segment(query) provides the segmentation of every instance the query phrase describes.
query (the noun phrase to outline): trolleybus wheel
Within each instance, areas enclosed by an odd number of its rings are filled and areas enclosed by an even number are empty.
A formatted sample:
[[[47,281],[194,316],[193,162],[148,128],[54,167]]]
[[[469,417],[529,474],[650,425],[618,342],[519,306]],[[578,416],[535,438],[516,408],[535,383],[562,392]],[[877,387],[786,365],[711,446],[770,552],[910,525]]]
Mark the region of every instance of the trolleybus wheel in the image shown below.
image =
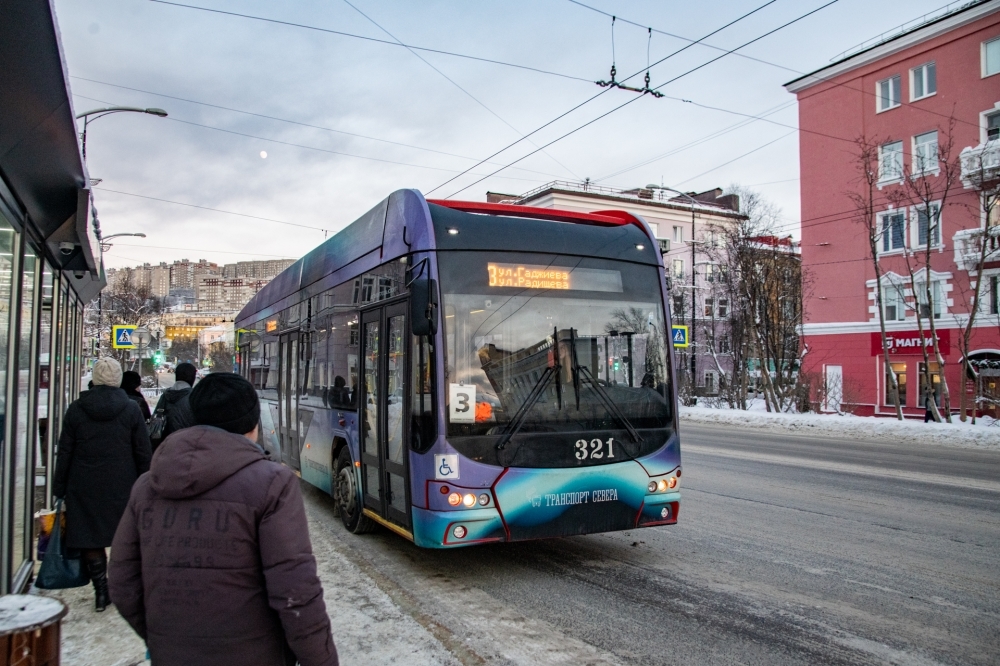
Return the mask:
[[[341,518],[344,525],[349,531],[355,534],[361,534],[373,531],[377,524],[362,514],[363,505],[360,490],[356,482],[356,475],[349,448],[344,446],[337,459],[336,498]]]

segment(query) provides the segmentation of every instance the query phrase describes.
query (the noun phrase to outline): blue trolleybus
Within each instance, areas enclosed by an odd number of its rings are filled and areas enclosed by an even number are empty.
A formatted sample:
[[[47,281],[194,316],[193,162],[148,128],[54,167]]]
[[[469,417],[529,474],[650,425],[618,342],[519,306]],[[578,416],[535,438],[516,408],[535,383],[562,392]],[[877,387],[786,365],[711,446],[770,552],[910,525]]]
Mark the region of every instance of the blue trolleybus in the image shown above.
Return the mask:
[[[280,274],[254,297],[237,317],[239,372],[256,386],[262,402],[261,445],[312,484],[333,496],[346,529],[359,534],[381,525],[425,547],[449,547],[620,530],[677,523],[681,464],[663,263],[656,241],[643,219],[618,210],[588,214],[511,205],[427,200],[416,190],[400,190]]]

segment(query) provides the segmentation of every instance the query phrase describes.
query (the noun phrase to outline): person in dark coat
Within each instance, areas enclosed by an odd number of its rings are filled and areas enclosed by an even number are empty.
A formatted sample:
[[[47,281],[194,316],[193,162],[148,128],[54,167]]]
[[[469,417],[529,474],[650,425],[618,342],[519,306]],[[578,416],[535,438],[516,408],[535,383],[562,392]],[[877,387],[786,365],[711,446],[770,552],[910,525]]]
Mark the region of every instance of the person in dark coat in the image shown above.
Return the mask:
[[[116,529],[128,503],[132,487],[138,477],[149,470],[151,451],[146,425],[139,407],[121,390],[122,370],[118,362],[111,358],[100,358],[93,367],[94,387],[81,395],[66,411],[59,440],[53,487],[54,496],[65,499],[66,521],[65,547],[80,550],[95,590],[95,610],[103,612],[109,603],[106,547],[111,545]]]
[[[142,381],[139,373],[132,371],[124,371],[122,378],[121,388],[125,391],[129,398],[136,402],[139,406],[145,421],[149,420],[151,416],[151,412],[148,403],[140,390]]]
[[[162,412],[165,418],[162,440],[152,442],[154,452],[163,440],[172,433],[195,424],[189,403],[189,397],[196,379],[197,371],[194,365],[190,363],[180,363],[175,370],[175,384],[164,392],[159,399],[155,408],[156,413]]]
[[[211,373],[192,390],[189,402],[197,424],[167,437],[154,455],[151,471],[137,481],[114,540],[109,574],[112,598],[122,616],[146,642],[153,663],[162,666],[292,666],[335,666],[339,663],[309,537],[305,511],[297,476],[288,468],[271,460],[257,442],[260,405],[252,384],[234,373]]]

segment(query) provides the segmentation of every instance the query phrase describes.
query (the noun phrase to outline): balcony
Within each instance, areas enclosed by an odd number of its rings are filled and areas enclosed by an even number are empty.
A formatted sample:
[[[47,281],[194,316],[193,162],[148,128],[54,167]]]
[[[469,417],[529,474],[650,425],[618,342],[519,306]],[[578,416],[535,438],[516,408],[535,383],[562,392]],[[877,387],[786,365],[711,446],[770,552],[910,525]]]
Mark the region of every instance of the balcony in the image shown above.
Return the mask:
[[[985,263],[1000,261],[1000,226],[992,226],[985,229],[979,228],[967,229],[956,232],[953,238],[954,256],[955,263],[960,270],[968,271],[976,269],[982,249],[982,243],[986,242],[986,250]]]
[[[962,182],[965,186],[980,190],[997,188],[1000,184],[1000,140],[992,140],[975,147],[967,147],[960,153]]]

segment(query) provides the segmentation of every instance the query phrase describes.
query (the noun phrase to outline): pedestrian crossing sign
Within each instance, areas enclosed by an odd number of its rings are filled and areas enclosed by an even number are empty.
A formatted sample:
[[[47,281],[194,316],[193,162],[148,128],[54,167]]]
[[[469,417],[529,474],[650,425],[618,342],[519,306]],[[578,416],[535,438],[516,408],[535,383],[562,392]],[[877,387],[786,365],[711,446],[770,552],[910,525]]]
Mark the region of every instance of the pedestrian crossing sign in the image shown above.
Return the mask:
[[[112,328],[112,347],[115,349],[136,349],[137,347],[134,341],[134,333],[137,327],[133,325],[114,325]]]
[[[674,325],[672,328],[672,337],[673,347],[678,348],[685,348],[689,347],[688,336],[688,326],[684,325]]]

